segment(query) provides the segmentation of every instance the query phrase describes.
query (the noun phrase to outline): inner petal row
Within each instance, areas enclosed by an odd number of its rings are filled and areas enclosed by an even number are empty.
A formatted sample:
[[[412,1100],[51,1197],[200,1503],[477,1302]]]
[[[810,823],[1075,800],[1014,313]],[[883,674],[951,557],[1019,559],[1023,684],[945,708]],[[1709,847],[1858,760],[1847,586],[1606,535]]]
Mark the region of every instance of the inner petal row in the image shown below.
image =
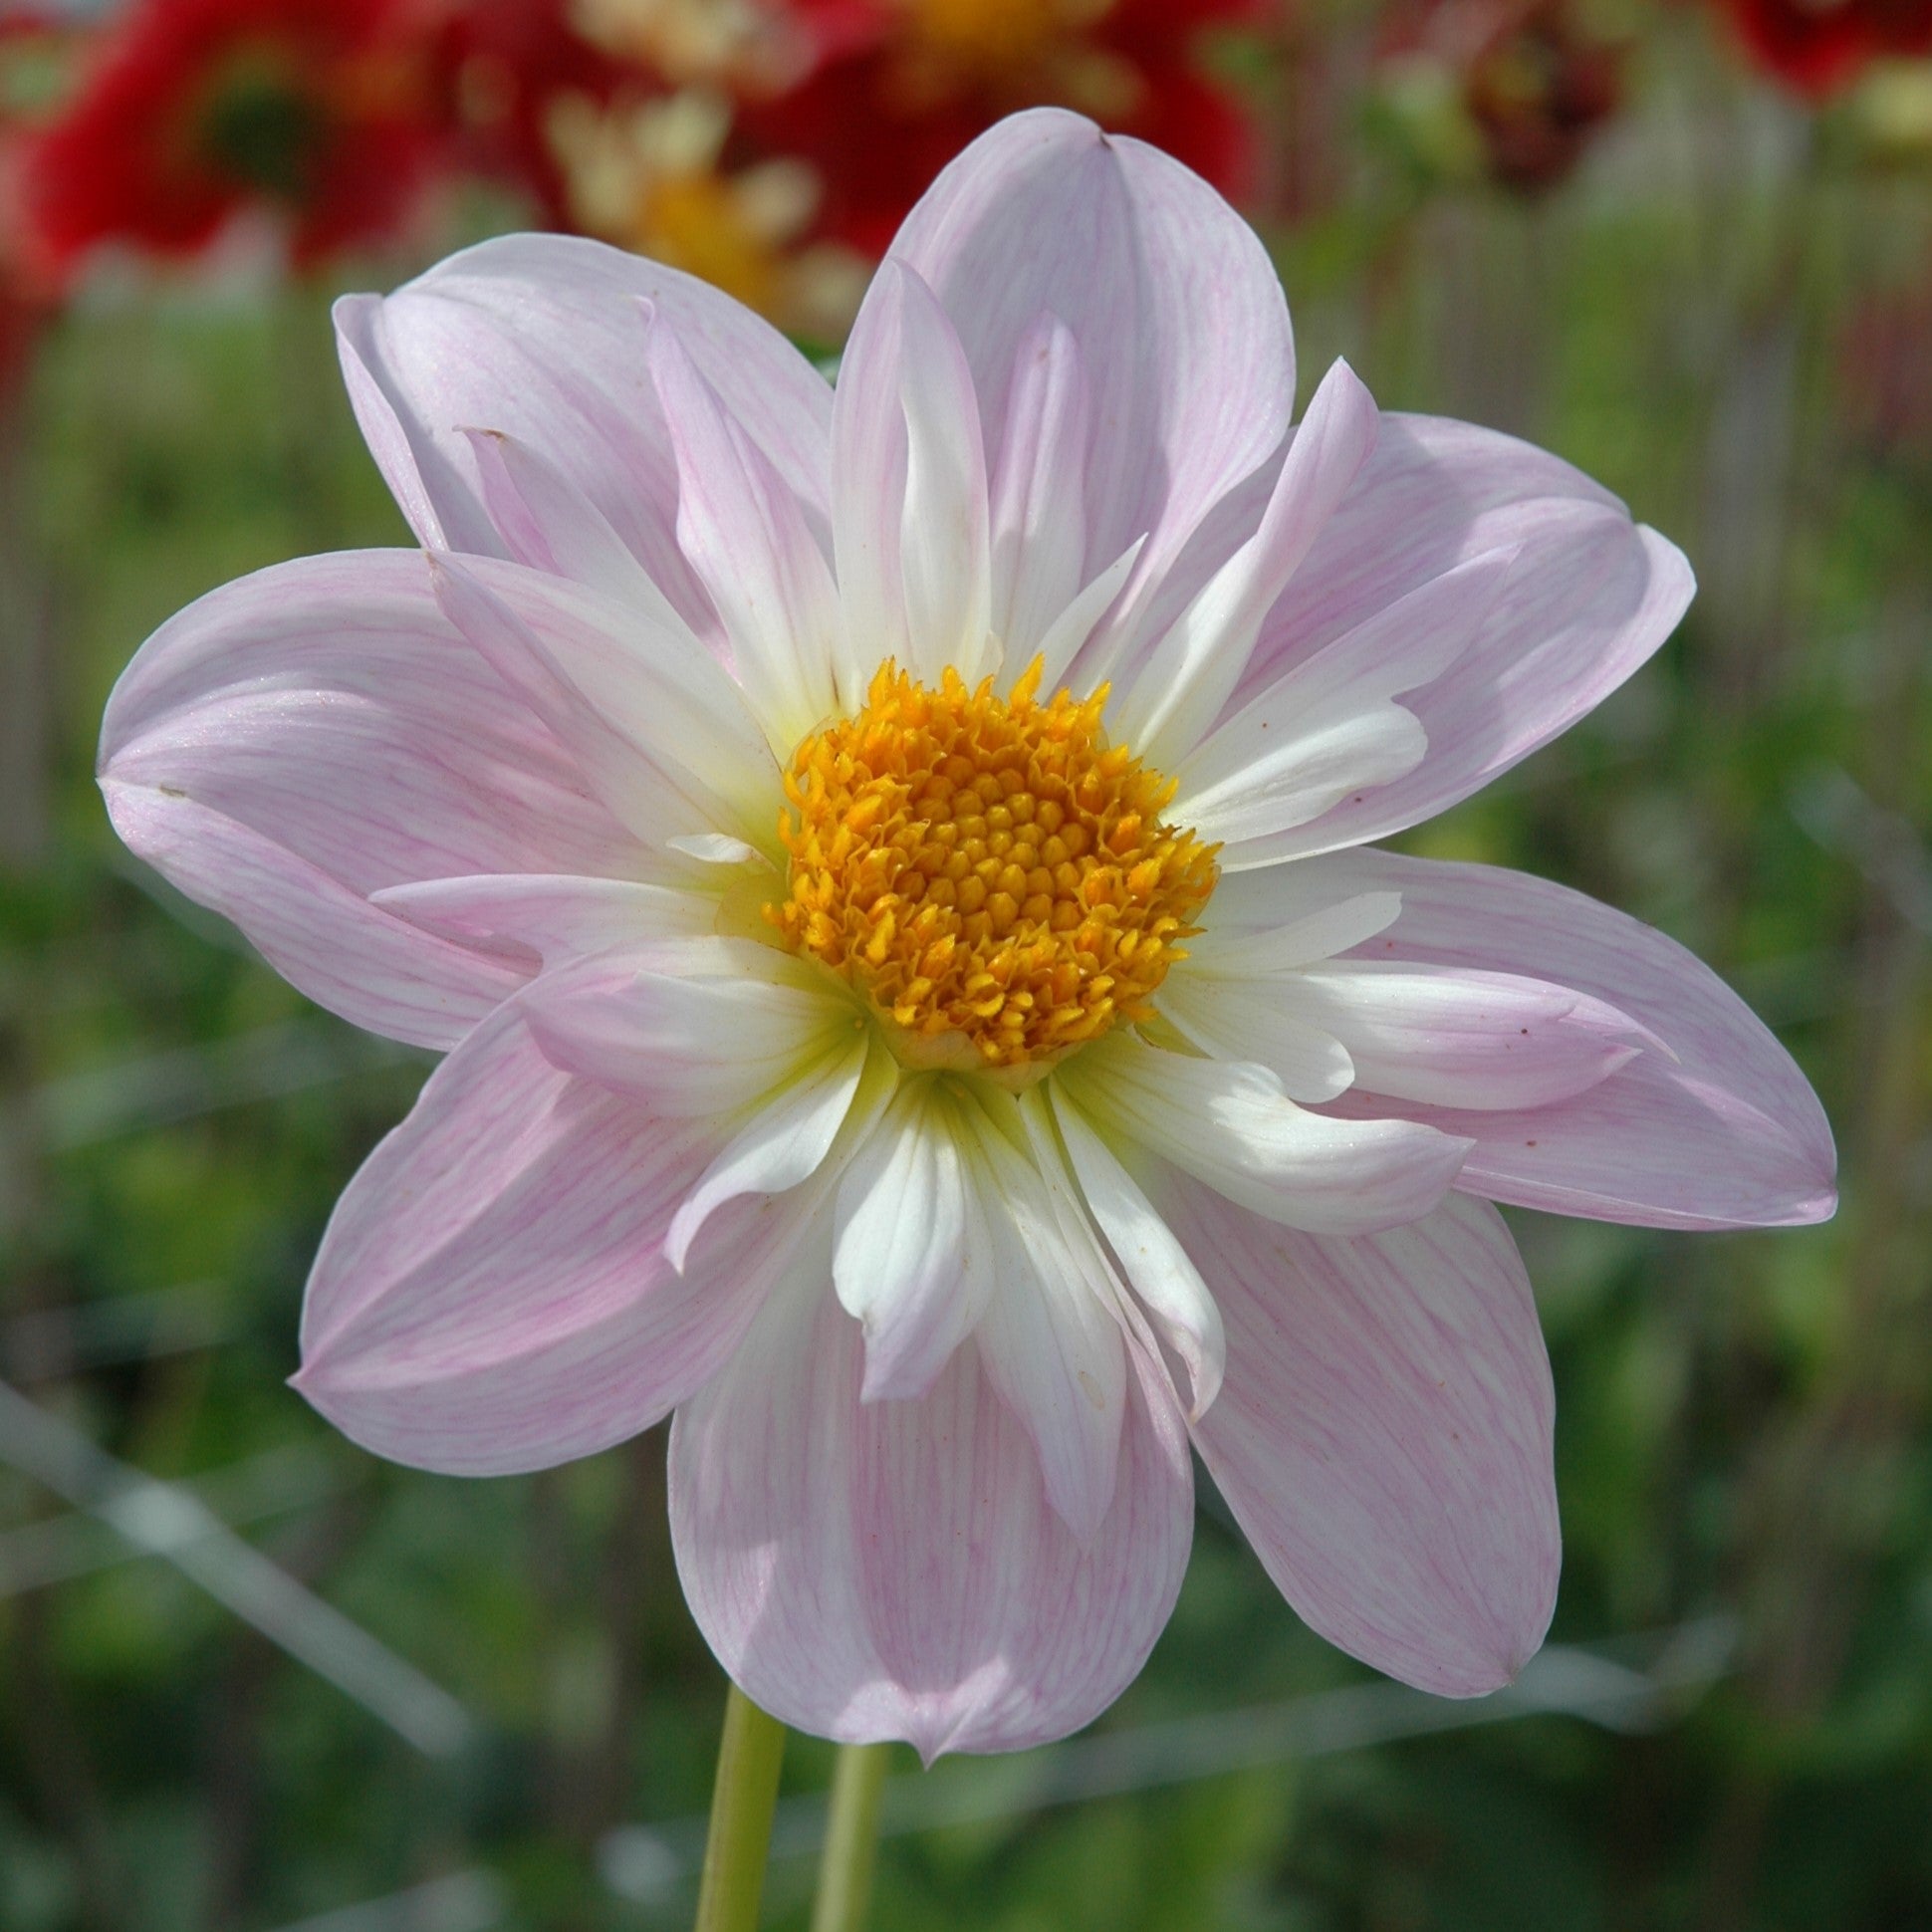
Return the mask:
[[[1065,689],[1042,704],[1038,659],[1003,699],[988,678],[972,689],[950,668],[933,690],[887,661],[874,676],[863,708],[803,741],[791,761],[779,834],[790,855],[789,897],[765,912],[790,945],[849,980],[891,1025],[895,1047],[910,1064],[1011,1069],[1059,1057],[1122,1020],[1149,1018],[1149,1004],[1217,882],[1216,849],[1161,819],[1176,785],[1106,739],[1100,724],[1106,689],[1079,702]]]

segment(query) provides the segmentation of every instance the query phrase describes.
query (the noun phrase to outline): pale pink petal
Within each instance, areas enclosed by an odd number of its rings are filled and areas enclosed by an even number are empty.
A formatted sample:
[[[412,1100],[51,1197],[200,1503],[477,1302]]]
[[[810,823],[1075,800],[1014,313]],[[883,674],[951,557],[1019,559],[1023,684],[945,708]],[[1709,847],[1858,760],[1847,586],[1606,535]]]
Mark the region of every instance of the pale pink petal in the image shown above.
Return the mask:
[[[991,665],[987,483],[977,399],[970,370],[946,317],[919,276],[888,260],[873,282],[842,362],[834,421],[834,522],[840,586],[853,672],[863,677],[888,654],[932,685],[949,665],[973,683]]]
[[[449,1047],[524,975],[524,954],[489,941],[455,945],[367,902],[382,887],[452,874],[565,870],[590,876],[634,873],[648,858],[634,839],[590,795],[580,764],[440,615],[419,553],[367,552],[302,560],[246,577],[207,596],[156,630],[122,675],[108,706],[101,742],[101,777],[122,837],[190,895],[233,919],[296,985],[350,1021],[423,1045]]]
[[[1374,447],[1379,418],[1372,398],[1345,362],[1336,361],[1319,387],[1297,429],[1257,532],[1216,574],[1136,664],[1119,701],[1118,728],[1153,765],[1172,770],[1196,747],[1224,708],[1254,649],[1264,618],[1317,541]]]
[[[1280,281],[1254,233],[1207,184],[1162,153],[1056,109],[1011,116],[979,138],[942,172],[903,225],[889,252],[931,286],[961,340],[987,426],[1012,423],[1011,393],[1022,348],[1045,315],[1059,318],[1074,339],[1087,379],[1090,424],[1080,512],[1087,528],[1083,572],[1093,573],[1145,536],[1136,583],[1156,585],[1210,506],[1278,449],[1289,423],[1295,388],[1293,343]],[[987,449],[991,474],[1007,465],[1003,446]]]
[[[1692,596],[1692,576],[1680,552],[1652,531],[1633,524],[1618,500],[1558,459],[1498,433],[1435,418],[1387,415],[1372,456],[1271,613],[1230,709],[1243,706],[1289,670],[1451,569],[1488,551],[1521,551],[1502,596],[1470,647],[1436,680],[1407,699],[1427,735],[1428,754],[1410,774],[1338,803],[1321,819],[1322,848],[1361,843],[1426,819],[1467,796],[1568,727],[1621,684],[1670,634]]]
[[[369,895],[373,904],[426,932],[471,945],[482,944],[532,953],[553,967],[584,955],[651,941],[705,937],[714,934],[720,907],[716,895],[640,881],[562,874],[505,873],[447,877],[383,888]]]
[[[973,1184],[959,1096],[943,1082],[914,1079],[902,1084],[892,1105],[845,1170],[837,1199],[832,1273],[841,1305],[859,1323],[865,1338],[864,1402],[922,1396],[979,1322],[994,1288],[995,1266],[991,1230]]]
[[[715,634],[715,619],[675,541],[676,474],[671,445],[642,361],[645,314],[674,329],[702,372],[794,491],[824,517],[831,394],[823,378],[777,332],[744,307],[693,277],[592,241],[545,234],[493,239],[461,252],[388,297],[353,296],[337,304],[337,327],[358,417],[401,507],[425,546],[516,558],[488,512],[467,429],[500,430],[526,443],[585,493],[681,613],[700,633]]]
[[[1035,1449],[1013,1413],[991,1388],[975,1348],[959,1348],[924,1398],[862,1403],[862,1332],[831,1293],[829,1228],[797,1258],[821,1273],[776,1296],[725,1371],[676,1412],[670,1448],[670,1514],[679,1574],[699,1627],[736,1682],[784,1723],[841,1741],[909,1740],[929,1760],[944,1751],[1006,1751],[1052,1741],[1091,1721],[1135,1677],[1169,1613],[1181,1583],[1191,1532],[1192,1490],[1184,1433],[1158,1375],[1135,1359],[1111,1508],[1084,1550],[1048,1502]]]
[[[841,613],[831,568],[798,500],[754,440],[732,419],[673,332],[653,327],[648,346],[650,370],[676,452],[679,482],[677,530],[681,547],[722,618],[745,700],[786,750],[836,708],[834,673]]]
[[[449,1048],[525,981],[527,967],[512,959],[488,957],[430,935],[388,915],[287,846],[184,796],[109,778],[102,783],[110,818],[122,841],[190,898],[234,921],[279,974],[320,1005],[369,1032],[428,1048]]]
[[[862,1119],[880,1111],[895,1080],[888,1056],[871,1047],[862,1033],[843,1040],[792,1076],[789,1084],[762,1094],[734,1138],[717,1154],[678,1209],[665,1238],[665,1253],[674,1265],[684,1271],[696,1236],[721,1206],[748,1194],[779,1195],[799,1186],[824,1166],[842,1132],[863,1137]]]
[[[911,661],[899,544],[907,475],[906,424],[900,389],[906,278],[893,272],[875,276],[852,327],[841,361],[831,433],[831,512],[836,574],[844,620],[836,680],[847,708],[860,706],[872,672],[887,658]]]
[[[879,274],[903,278],[900,396],[907,437],[906,492],[901,516],[900,555],[913,666],[928,683],[936,683],[946,667],[956,669],[970,685],[998,660],[990,632],[990,584],[988,487],[978,402],[967,361],[943,311],[924,283],[907,268],[888,261]]]
[[[1283,980],[1249,981],[1250,988],[1287,993],[1300,1016],[1334,1033],[1352,1058],[1356,1084],[1376,1092],[1445,1105],[1494,1110],[1542,1106],[1580,1094],[1628,1064],[1644,1048],[1662,1049],[1655,1036],[1606,1003],[1568,988],[1518,975],[1371,960],[1330,962],[1294,973],[1291,994]]]
[[[1082,587],[1087,543],[1084,504],[1090,401],[1079,347],[1070,329],[1049,313],[1036,319],[1019,340],[1007,388],[1006,419],[999,437],[1000,464],[991,481],[991,627],[1005,642],[1009,662],[1024,668]]]
[[[574,481],[531,446],[499,429],[463,431],[473,453],[479,492],[513,562],[572,580],[616,604],[641,609],[656,629],[666,630],[681,642],[696,643],[696,635],[595,503]]]
[[[1369,1232],[1419,1218],[1441,1202],[1468,1153],[1469,1141],[1401,1120],[1343,1121],[1308,1111],[1287,1098],[1279,1079],[1263,1067],[1160,1050],[1115,1033],[1065,1063],[1055,1074],[1077,1105],[1102,1131],[1142,1145],[1258,1213],[1289,1226],[1331,1233]]]
[[[1225,846],[1220,863],[1231,873],[1328,848],[1336,842],[1334,809],[1360,796],[1372,797],[1428,760],[1432,748],[1419,716],[1421,695],[1470,649],[1493,617],[1517,560],[1514,551],[1484,553],[1436,577],[1289,671],[1219,724],[1179,767],[1175,817]]]
[[[370,1451],[416,1466],[475,1476],[546,1467],[596,1452],[648,1426],[713,1376],[738,1341],[797,1241],[783,1219],[747,1201],[724,1211],[699,1267],[680,1277],[660,1252],[671,1216],[716,1145],[717,1129],[699,1121],[657,1121],[601,1087],[558,1071],[538,1049],[513,1001],[485,1020],[434,1073],[409,1116],[372,1154],[339,1202],[307,1288],[299,1389],[342,1430]]]
[[[1193,1429],[1203,1460],[1277,1585],[1316,1631],[1381,1670],[1439,1695],[1478,1696],[1511,1682],[1541,1643],[1554,1604],[1561,1558],[1553,1459],[1554,1391],[1530,1286],[1506,1226],[1488,1204],[1455,1197],[1422,1222],[1380,1234],[1339,1240],[1287,1232],[1176,1176],[1157,1199],[1211,1289],[1227,1327],[1227,1371],[1218,1399]]]
[[[795,957],[755,942],[712,940],[597,955],[532,982],[524,1003],[526,1023],[548,1057],[560,1067],[621,1094],[650,1112],[679,1117],[722,1114],[760,1098],[852,1036],[855,1015]]]
[[[1565,1213],[1658,1227],[1707,1228],[1805,1224],[1826,1218],[1835,1210],[1835,1156],[1830,1128],[1808,1081],[1774,1037],[1710,969],[1661,933],[1568,888],[1508,870],[1364,851],[1330,856],[1293,867],[1339,896],[1374,888],[1401,892],[1403,911],[1389,931],[1360,949],[1361,956],[1535,975],[1604,1001],[1648,1029],[1662,1042],[1584,1093],[1544,1107],[1502,1112],[1436,1108],[1350,1092],[1334,1106],[1400,1112],[1476,1141],[1458,1185],[1503,1201]]]
[[[1126,1279],[1157,1328],[1162,1342],[1178,1356],[1187,1373],[1189,1419],[1197,1419],[1213,1401],[1224,1376],[1226,1338],[1219,1313],[1197,1269],[1130,1173],[1056,1083],[1048,1083],[1052,1110],[1086,1206],[1108,1243]]]
[[[661,848],[677,835],[721,830],[765,836],[779,782],[771,752],[727,672],[707,654],[680,647],[680,639],[654,627],[644,612],[612,604],[581,586],[521,566],[431,553],[431,575],[439,605],[467,639],[571,747],[603,800],[640,840]]]

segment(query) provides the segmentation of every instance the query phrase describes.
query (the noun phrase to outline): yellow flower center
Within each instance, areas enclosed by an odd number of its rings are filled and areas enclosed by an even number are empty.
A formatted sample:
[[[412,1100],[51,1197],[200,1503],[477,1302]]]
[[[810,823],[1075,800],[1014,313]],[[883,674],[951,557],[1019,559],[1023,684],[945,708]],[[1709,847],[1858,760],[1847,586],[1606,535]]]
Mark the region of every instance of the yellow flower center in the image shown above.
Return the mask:
[[[1056,1059],[1121,1020],[1141,1020],[1218,879],[1214,848],[1161,819],[1176,785],[1105,739],[1099,722],[1106,689],[1078,702],[1065,690],[1042,704],[1038,659],[1003,700],[989,677],[973,690],[951,669],[932,690],[887,661],[873,678],[864,707],[802,742],[792,760],[779,834],[790,856],[789,897],[765,913],[794,950],[818,959],[869,998],[908,1064],[1017,1070]]]

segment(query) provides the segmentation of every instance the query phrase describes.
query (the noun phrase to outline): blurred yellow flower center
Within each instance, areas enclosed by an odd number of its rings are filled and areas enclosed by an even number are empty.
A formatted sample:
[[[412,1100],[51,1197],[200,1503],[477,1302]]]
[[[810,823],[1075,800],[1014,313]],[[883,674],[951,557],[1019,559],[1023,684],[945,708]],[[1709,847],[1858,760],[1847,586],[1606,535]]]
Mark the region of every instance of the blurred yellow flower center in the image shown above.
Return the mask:
[[[887,661],[874,676],[863,708],[801,743],[788,773],[779,834],[790,855],[790,896],[765,914],[797,952],[817,958],[870,998],[908,1064],[1015,1070],[1060,1056],[1122,1020],[1140,1020],[1218,880],[1215,850],[1161,819],[1176,786],[1106,739],[1099,724],[1106,689],[1078,702],[1066,690],[1041,703],[1038,659],[1003,699],[989,678],[972,689],[951,669],[932,690]]]

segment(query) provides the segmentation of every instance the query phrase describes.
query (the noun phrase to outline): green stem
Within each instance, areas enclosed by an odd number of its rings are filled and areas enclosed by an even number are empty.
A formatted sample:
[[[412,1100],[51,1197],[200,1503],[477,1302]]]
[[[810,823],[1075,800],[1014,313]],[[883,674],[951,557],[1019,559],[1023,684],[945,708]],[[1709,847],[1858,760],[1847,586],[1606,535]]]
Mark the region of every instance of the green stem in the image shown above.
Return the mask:
[[[862,1932],[867,1916],[876,1854],[881,1799],[889,1746],[879,1744],[842,1746],[836,1764],[827,1838],[822,1861],[811,1932]]]
[[[754,1704],[734,1685],[729,1689],[694,1932],[753,1932],[757,1925],[786,1734],[785,1727]]]

